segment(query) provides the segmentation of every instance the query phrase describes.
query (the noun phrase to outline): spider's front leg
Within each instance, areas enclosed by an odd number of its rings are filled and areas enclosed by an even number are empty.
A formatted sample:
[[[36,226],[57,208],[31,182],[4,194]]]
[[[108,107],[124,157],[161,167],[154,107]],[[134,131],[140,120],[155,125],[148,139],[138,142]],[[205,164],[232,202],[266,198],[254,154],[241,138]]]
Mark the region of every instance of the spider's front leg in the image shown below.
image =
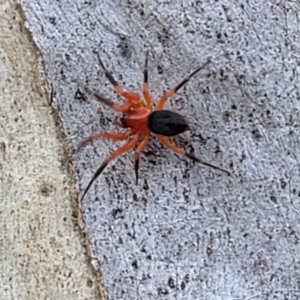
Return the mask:
[[[129,105],[129,106],[132,105],[144,106],[144,104],[141,100],[140,95],[132,92],[128,92],[121,87],[104,65],[102,61],[98,52],[97,53],[98,60],[100,65],[103,69],[107,78],[111,83],[114,87],[115,89],[118,94],[126,99],[126,101],[124,106]],[[124,112],[124,111],[125,110],[121,111]]]
[[[152,111],[152,99],[149,91],[148,76],[148,56],[149,52],[147,51],[146,55],[144,71],[144,75],[143,90],[143,94],[147,104],[147,108],[151,109]]]
[[[177,93],[177,91],[187,83],[190,79],[207,65],[211,60],[209,59],[206,63],[201,66],[194,71],[188,76],[184,79],[174,88],[170,90],[162,96],[157,105],[157,110],[161,110],[163,109],[166,102],[170,97]]]

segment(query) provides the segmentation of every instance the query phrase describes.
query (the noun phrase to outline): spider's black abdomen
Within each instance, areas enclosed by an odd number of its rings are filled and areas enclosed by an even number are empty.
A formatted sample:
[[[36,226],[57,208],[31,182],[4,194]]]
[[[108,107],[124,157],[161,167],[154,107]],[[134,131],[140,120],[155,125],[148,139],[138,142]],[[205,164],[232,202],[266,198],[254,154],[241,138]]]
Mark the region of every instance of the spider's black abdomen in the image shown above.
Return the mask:
[[[153,111],[149,117],[148,126],[149,130],[154,133],[157,134],[165,136],[174,136],[179,134],[189,129],[189,127],[184,117],[177,113],[172,111],[166,110],[161,110],[157,111]]]

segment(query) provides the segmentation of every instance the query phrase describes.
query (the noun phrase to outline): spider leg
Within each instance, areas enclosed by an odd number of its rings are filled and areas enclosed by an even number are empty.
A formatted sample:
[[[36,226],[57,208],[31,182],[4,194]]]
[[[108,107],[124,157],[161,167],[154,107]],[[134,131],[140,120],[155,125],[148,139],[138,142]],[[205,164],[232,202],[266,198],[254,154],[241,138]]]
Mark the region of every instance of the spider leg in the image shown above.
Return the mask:
[[[152,110],[152,101],[149,90],[148,77],[148,54],[149,52],[147,50],[146,55],[144,71],[144,77],[143,90],[143,94],[147,104],[147,107]]]
[[[118,94],[125,98],[129,103],[144,105],[141,101],[139,94],[128,92],[121,87],[117,82],[112,75],[107,69],[104,65],[102,61],[98,52],[97,51],[97,55],[100,66],[102,67],[104,71],[106,76],[111,83],[114,87]]]
[[[95,96],[98,101],[112,108],[114,111],[124,113],[128,111],[131,105],[131,102],[127,100],[123,106],[121,106],[115,104],[110,100],[98,94],[94,93],[93,95]]]
[[[80,200],[82,203],[82,201],[93,183],[99,176],[110,162],[117,157],[123,154],[131,149],[135,147],[135,146],[138,141],[138,135],[136,135],[134,139],[130,140],[129,142],[124,145],[107,157],[101,165],[94,174],[84,192]]]
[[[167,100],[172,96],[183,86],[197,73],[202,69],[209,63],[210,63],[210,58],[205,64],[198,68],[188,76],[184,79],[174,88],[170,90],[163,95],[159,101],[157,105],[157,110],[162,110]]]
[[[144,138],[137,148],[135,152],[135,164],[134,169],[135,167],[136,184],[137,186],[138,180],[138,175],[139,163],[140,153],[144,150],[148,143],[150,138],[150,133],[148,133]]]
[[[94,92],[93,92],[89,89],[85,87],[84,88],[85,92],[89,94],[94,96],[98,101],[107,106],[111,108],[115,111],[117,112],[126,113],[129,109],[131,105],[132,104],[128,101],[126,101],[124,105],[121,106],[114,104],[114,102],[107,98]]]
[[[194,161],[199,163],[221,171],[226,173],[230,176],[230,172],[219,167],[213,165],[209,163],[205,162],[194,156],[188,153],[183,149],[178,147],[171,143],[171,141],[166,137],[162,136],[158,136],[159,141],[167,147],[169,148],[178,154],[184,155]]]
[[[123,140],[124,140],[130,136],[131,134],[132,136],[132,131],[128,131],[130,132],[120,133],[96,133],[91,135],[79,143],[77,151],[81,150],[82,148],[91,143],[101,139]]]

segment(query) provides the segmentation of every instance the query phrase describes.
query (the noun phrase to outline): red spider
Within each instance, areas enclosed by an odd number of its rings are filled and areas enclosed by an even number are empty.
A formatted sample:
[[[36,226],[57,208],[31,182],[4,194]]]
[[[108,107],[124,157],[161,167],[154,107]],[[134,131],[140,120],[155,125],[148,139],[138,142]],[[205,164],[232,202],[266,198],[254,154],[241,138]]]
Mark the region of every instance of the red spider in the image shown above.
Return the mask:
[[[190,159],[202,164],[224,172],[230,175],[228,171],[203,161],[187,152],[183,149],[172,144],[168,137],[177,135],[189,129],[188,123],[183,116],[175,112],[163,109],[167,100],[172,96],[198,72],[206,66],[210,61],[209,59],[205,64],[198,68],[182,81],[174,88],[170,90],[161,97],[158,103],[155,111],[153,111],[152,103],[152,99],[149,92],[148,79],[148,50],[146,55],[144,71],[143,94],[145,103],[138,94],[125,91],[116,81],[111,74],[105,67],[98,53],[98,59],[101,66],[104,70],[106,76],[115,88],[118,94],[125,98],[125,103],[121,106],[116,105],[111,101],[99,95],[93,94],[99,101],[110,107],[115,111],[124,114],[117,124],[121,127],[129,130],[122,133],[95,133],[79,144],[79,149],[84,146],[90,143],[101,139],[124,140],[133,137],[127,143],[108,156],[97,170],[90,181],[81,198],[82,201],[92,184],[112,160],[137,146],[135,153],[135,166],[136,184],[138,181],[138,172],[140,155],[147,145],[149,141],[151,133],[156,134],[160,142],[178,154],[184,155]]]

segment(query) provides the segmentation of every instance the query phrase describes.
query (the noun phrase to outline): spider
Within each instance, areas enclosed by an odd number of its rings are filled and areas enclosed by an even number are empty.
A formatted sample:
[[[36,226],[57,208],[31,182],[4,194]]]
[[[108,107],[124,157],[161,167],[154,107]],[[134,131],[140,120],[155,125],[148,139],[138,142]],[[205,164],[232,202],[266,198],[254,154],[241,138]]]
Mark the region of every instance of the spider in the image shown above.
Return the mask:
[[[79,144],[78,150],[91,143],[101,139],[109,139],[117,141],[125,140],[131,138],[128,142],[108,156],[93,175],[81,198],[82,201],[93,183],[113,159],[136,147],[134,158],[134,164],[136,183],[138,183],[138,174],[140,154],[146,147],[150,139],[151,133],[154,133],[162,144],[176,153],[185,156],[194,161],[226,173],[230,175],[228,171],[204,161],[187,152],[187,151],[172,144],[168,137],[175,136],[182,133],[190,128],[185,118],[181,115],[175,112],[164,109],[166,101],[172,96],[196,74],[208,64],[210,60],[197,69],[184,79],[175,87],[164,94],[157,103],[156,110],[153,110],[153,102],[149,91],[148,78],[148,50],[146,54],[144,69],[143,91],[144,101],[137,93],[128,92],[121,87],[104,65],[100,57],[99,53],[97,53],[98,60],[100,65],[103,69],[107,78],[114,87],[117,93],[125,99],[125,103],[121,106],[116,105],[110,100],[97,94],[94,94],[97,100],[108,106],[116,112],[124,114],[120,120],[116,122],[117,125],[128,130],[126,132],[116,133],[110,133],[106,132],[93,134]]]

